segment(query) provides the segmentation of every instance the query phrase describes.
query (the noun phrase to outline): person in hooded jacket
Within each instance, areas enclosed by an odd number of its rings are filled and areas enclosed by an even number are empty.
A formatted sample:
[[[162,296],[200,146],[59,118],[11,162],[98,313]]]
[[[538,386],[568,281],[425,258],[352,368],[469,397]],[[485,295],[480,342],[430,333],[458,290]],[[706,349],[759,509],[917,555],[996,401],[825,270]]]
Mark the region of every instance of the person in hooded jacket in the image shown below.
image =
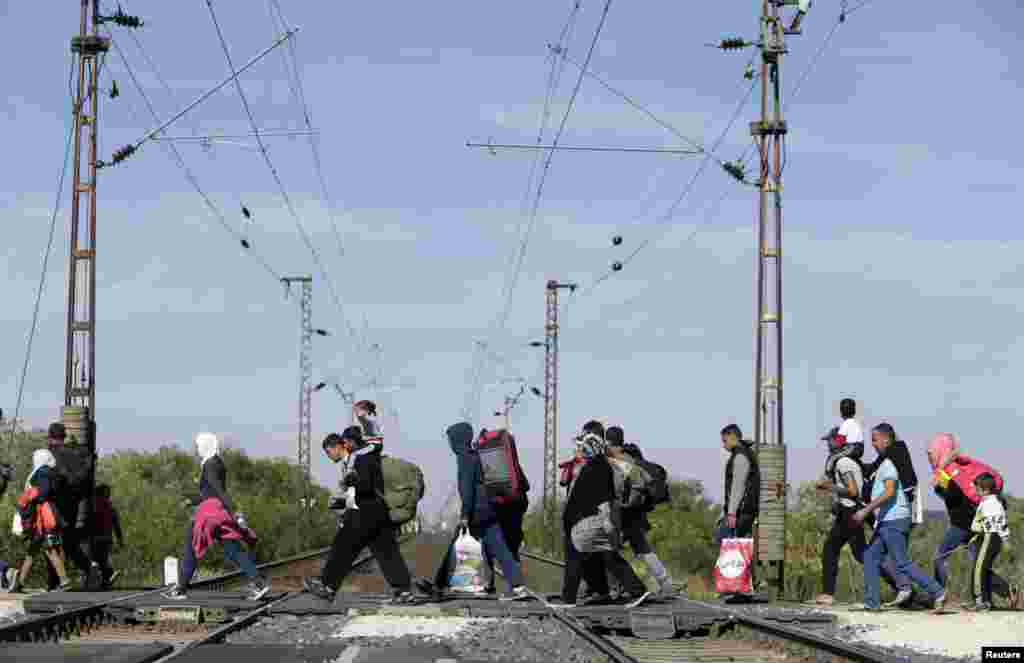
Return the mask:
[[[621,540],[619,517],[616,501],[614,472],[607,457],[607,444],[603,437],[593,433],[586,433],[580,441],[583,455],[585,460],[572,487],[563,514],[563,529],[567,543],[565,572],[562,591],[562,606],[575,606],[583,572],[588,562],[599,561],[602,565],[600,576],[610,573],[618,582],[624,591],[619,598],[627,600],[641,600],[649,595],[643,583],[619,552]],[[592,567],[595,583],[601,583],[596,568]]]
[[[978,463],[977,473],[988,466],[962,453],[956,436],[950,433],[939,433],[929,443],[927,451],[929,462],[934,472],[932,481],[936,495],[942,499],[947,510],[949,524],[935,554],[934,561],[934,578],[945,588],[948,578],[948,558],[957,550],[965,546],[972,563],[976,563],[978,552],[971,529],[979,505],[966,494],[963,485],[970,492],[972,487],[969,481],[965,481],[958,471]],[[1018,606],[1022,600],[1019,585],[1009,583],[1005,578],[993,572],[991,576],[992,593],[1009,600],[1011,606]],[[971,603],[964,603],[961,607],[972,607]]]
[[[725,467],[725,482],[722,519],[718,534],[719,540],[727,538],[747,538],[752,536],[753,526],[758,514],[759,508],[760,475],[758,465],[751,449],[753,442],[744,440],[741,429],[735,424],[729,424],[721,430],[720,434],[723,447],[730,455]]]
[[[25,484],[25,491],[19,500],[18,507],[22,515],[23,536],[28,543],[28,549],[19,571],[14,577],[9,592],[20,593],[23,588],[23,582],[31,570],[34,556],[42,551],[55,570],[59,580],[58,588],[63,591],[69,590],[72,584],[66,573],[64,554],[62,546],[62,520],[56,505],[56,461],[51,451],[44,449],[33,451],[33,468]]]
[[[250,581],[247,598],[258,601],[270,591],[270,586],[260,575],[251,557],[241,546],[240,541],[253,542],[253,535],[235,510],[234,504],[227,492],[227,476],[226,467],[220,455],[220,440],[214,433],[202,432],[195,437],[196,449],[201,461],[197,495],[188,495],[185,500],[194,509],[185,526],[183,550],[177,583],[162,595],[171,600],[187,600],[187,591],[198,565],[198,561],[205,553],[206,547],[211,540],[219,540],[223,547],[225,558],[234,561]]]
[[[851,442],[847,436],[840,435],[840,427],[835,427],[821,439],[828,442],[828,455],[825,466],[824,476],[816,483],[816,487],[831,494],[833,523],[822,549],[822,578],[823,592],[813,601],[818,605],[833,606],[841,549],[848,544],[857,562],[863,565],[866,540],[862,523],[855,522],[852,515],[863,505],[861,491],[863,476],[860,460],[864,451],[864,442]],[[896,573],[895,564],[891,558],[886,558],[881,565],[881,576],[897,594],[897,600],[888,605],[900,605],[896,601],[906,600],[913,587],[908,577]]]
[[[412,577],[399,548],[397,527],[391,522],[384,496],[385,491],[381,461],[381,446],[375,443],[367,453],[358,453],[367,446],[360,427],[350,426],[339,435],[330,433],[322,444],[325,453],[331,461],[337,463],[354,458],[341,481],[343,489],[355,487],[355,508],[345,508],[341,525],[336,533],[326,562],[319,577],[306,577],[303,582],[307,591],[322,599],[333,602],[339,587],[351,571],[353,563],[362,549],[369,547],[394,594],[387,602],[393,604],[410,604],[417,600],[412,591]]]
[[[446,432],[452,450],[456,457],[459,495],[461,500],[460,529],[469,531],[472,536],[481,541],[485,556],[490,560],[497,559],[509,588],[507,593],[501,596],[500,600],[522,600],[534,598],[526,586],[520,563],[509,547],[499,520],[499,507],[484,489],[481,461],[475,446],[475,439],[472,426],[466,422],[460,422],[449,427]]]

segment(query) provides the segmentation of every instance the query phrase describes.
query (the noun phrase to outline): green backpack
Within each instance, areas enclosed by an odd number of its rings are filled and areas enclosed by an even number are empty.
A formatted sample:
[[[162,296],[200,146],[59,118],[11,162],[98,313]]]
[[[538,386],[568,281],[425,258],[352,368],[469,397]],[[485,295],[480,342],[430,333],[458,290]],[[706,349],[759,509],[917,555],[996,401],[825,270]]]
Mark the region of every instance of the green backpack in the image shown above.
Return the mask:
[[[400,526],[416,518],[418,502],[423,498],[425,491],[425,484],[422,472],[418,466],[408,461],[391,456],[382,454],[381,463],[384,485],[384,493],[383,497],[388,507],[389,518],[392,524]]]

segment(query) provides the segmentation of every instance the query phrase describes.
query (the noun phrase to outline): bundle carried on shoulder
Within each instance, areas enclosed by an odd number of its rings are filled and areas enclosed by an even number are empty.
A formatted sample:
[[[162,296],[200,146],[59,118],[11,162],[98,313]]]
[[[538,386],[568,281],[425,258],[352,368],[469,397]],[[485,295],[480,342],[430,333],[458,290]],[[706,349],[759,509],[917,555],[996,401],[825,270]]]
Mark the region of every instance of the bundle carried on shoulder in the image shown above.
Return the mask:
[[[416,518],[418,505],[425,493],[425,483],[423,473],[417,465],[409,461],[382,453],[381,458],[381,468],[384,484],[384,492],[383,497],[388,509],[389,518],[392,524],[400,526]]]

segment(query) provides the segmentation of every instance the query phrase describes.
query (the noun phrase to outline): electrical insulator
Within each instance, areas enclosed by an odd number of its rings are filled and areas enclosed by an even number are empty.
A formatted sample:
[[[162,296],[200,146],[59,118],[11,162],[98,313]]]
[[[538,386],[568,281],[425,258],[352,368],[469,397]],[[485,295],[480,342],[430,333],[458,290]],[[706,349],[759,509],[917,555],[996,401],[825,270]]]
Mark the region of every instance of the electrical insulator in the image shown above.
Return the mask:
[[[242,246],[246,249],[250,249],[250,246],[249,242],[245,239],[241,239],[240,241]]]
[[[621,245],[623,240],[621,236],[614,236],[612,240],[612,242],[613,246],[617,246]]]
[[[753,80],[755,76],[755,70],[752,64],[748,64],[744,73],[744,79],[749,80]]]
[[[612,271],[615,272],[621,271],[623,267],[622,263],[618,261],[614,261],[612,265]]]
[[[723,162],[722,165],[723,169],[731,176],[740,182],[745,182],[745,174],[743,162],[738,159],[735,163],[731,162]]]
[[[719,47],[724,50],[735,50],[744,48],[750,45],[742,38],[730,38],[724,39],[720,42]]]
[[[132,145],[128,145],[121,148],[114,153],[112,157],[112,165],[119,163],[129,157],[136,151],[136,147]]]
[[[134,28],[141,28],[145,23],[138,17],[125,14],[122,8],[119,5],[117,11],[114,15],[107,17],[102,17],[99,22],[105,22],[109,21],[123,27]]]
[[[111,100],[117,98],[120,94],[117,82],[115,79],[112,83],[112,87],[109,95]]]

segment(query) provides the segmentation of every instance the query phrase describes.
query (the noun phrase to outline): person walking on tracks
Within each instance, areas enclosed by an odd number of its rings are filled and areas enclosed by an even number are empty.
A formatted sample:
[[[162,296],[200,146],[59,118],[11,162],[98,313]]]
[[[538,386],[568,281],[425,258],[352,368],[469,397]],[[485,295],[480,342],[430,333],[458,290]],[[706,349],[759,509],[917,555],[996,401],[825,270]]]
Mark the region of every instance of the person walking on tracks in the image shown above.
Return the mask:
[[[1004,484],[999,472],[987,464],[961,452],[958,438],[951,433],[939,433],[930,440],[927,451],[929,462],[933,471],[932,481],[936,495],[943,500],[947,510],[949,524],[935,554],[934,561],[934,576],[940,585],[946,586],[948,575],[947,567],[948,559],[952,553],[966,546],[968,555],[973,565],[978,557],[978,549],[971,530],[982,498],[974,484],[974,479],[986,473],[992,475],[996,483],[995,494],[1000,494]],[[1019,585],[1010,583],[1001,575],[991,572],[992,593],[1008,599],[1010,608],[1021,608],[1022,598]],[[960,607],[971,607],[970,603]]]
[[[573,485],[563,515],[563,524],[566,540],[566,563],[562,594],[563,606],[576,605],[580,581],[586,564],[596,559],[602,563],[600,578],[610,573],[624,590],[619,598],[639,604],[650,595],[641,581],[618,551],[621,546],[621,533],[616,498],[614,473],[607,455],[607,444],[603,435],[597,435],[597,426],[590,426],[592,431],[585,434],[580,442],[585,460]]]
[[[660,491],[656,484],[659,480],[664,482],[664,477],[654,477],[641,465],[643,458],[637,445],[629,445],[633,454],[627,453],[622,427],[613,426],[607,429],[608,454],[615,474],[616,493],[621,507],[621,527],[623,542],[629,544],[635,556],[641,558],[659,587],[658,596],[671,599],[675,594],[672,577],[656,554],[647,537],[647,533],[651,528],[646,514],[654,509],[656,497],[651,494]]]
[[[753,442],[744,440],[742,432],[737,424],[729,424],[722,429],[720,434],[723,447],[730,455],[725,467],[724,486],[723,515],[718,533],[718,539],[733,538],[748,538],[752,536],[753,526],[759,512],[760,475],[758,466],[751,449]]]
[[[822,578],[823,592],[815,598],[814,604],[830,607],[834,602],[841,549],[848,544],[856,562],[863,564],[866,544],[863,524],[855,521],[852,516],[862,505],[863,468],[861,462],[864,450],[863,440],[851,435],[841,435],[841,427],[835,427],[821,439],[827,442],[828,456],[825,465],[824,477],[817,482],[816,489],[831,494],[833,523],[822,549]],[[897,593],[897,599],[890,605],[895,606],[908,599],[912,585],[907,577],[896,576],[894,562],[886,557],[881,566],[881,576]]]
[[[974,519],[971,530],[980,542],[972,577],[972,595],[976,604],[968,609],[975,611],[984,612],[992,609],[992,588],[994,575],[992,568],[995,559],[1003,549],[1011,553],[1010,533],[1007,522],[1006,506],[1003,499],[997,492],[997,481],[991,473],[983,473],[974,479],[973,484],[981,500]]]
[[[50,425],[48,431],[48,447],[56,461],[56,467],[51,479],[55,482],[56,506],[65,525],[61,535],[66,559],[74,563],[83,575],[83,585],[90,588],[99,585],[100,568],[84,551],[83,544],[87,543],[89,531],[88,513],[92,487],[90,481],[95,464],[94,454],[85,446],[70,446],[66,444],[66,427],[58,422]],[[50,591],[57,589],[60,582],[59,575],[48,560],[47,566],[48,572],[47,586]]]
[[[18,510],[24,539],[28,542],[28,549],[19,571],[13,578],[9,592],[21,593],[24,580],[28,577],[35,555],[42,551],[55,570],[59,580],[58,588],[63,591],[70,589],[72,584],[66,573],[62,536],[63,529],[61,515],[56,506],[56,460],[48,449],[38,449],[32,454],[33,469],[26,481],[24,491],[18,500]]]
[[[111,587],[119,572],[114,570],[110,562],[115,535],[119,546],[124,546],[124,539],[118,510],[114,506],[111,500],[111,490],[109,485],[101,484],[96,487],[93,509],[93,533],[90,552],[92,558],[100,567],[102,575],[101,586],[106,589]]]
[[[907,552],[907,537],[911,523],[911,509],[896,466],[890,458],[886,457],[879,466],[872,485],[870,503],[853,514],[855,523],[863,523],[871,512],[876,512],[876,525],[872,539],[865,552],[864,571],[864,608],[873,612],[880,609],[880,569],[883,558],[888,554],[893,558],[898,573],[907,576],[933,599],[935,611],[940,613],[945,605],[946,593],[940,584],[922,572],[910,559]],[[883,455],[892,442],[893,437],[879,429],[881,424],[872,431],[872,444],[878,453]]]
[[[349,426],[340,435],[332,433],[324,439],[322,444],[325,454],[336,464],[353,457],[353,462],[341,478],[341,489],[355,488],[355,508],[345,509],[340,526],[332,543],[327,560],[319,577],[306,577],[303,582],[307,591],[321,599],[333,602],[338,588],[350,572],[357,555],[364,547],[369,547],[393,591],[392,604],[406,604],[415,602],[410,572],[399,548],[397,527],[392,524],[384,497],[385,488],[381,464],[380,446],[376,445],[368,453],[358,454],[366,445],[359,427]]]
[[[187,590],[200,560],[213,540],[219,540],[222,544],[226,558],[235,562],[250,582],[248,589],[247,598],[254,601],[262,599],[270,590],[269,584],[260,575],[250,555],[242,549],[240,542],[255,543],[255,537],[235,508],[227,492],[227,476],[225,464],[220,456],[220,445],[218,437],[214,433],[202,432],[197,435],[195,441],[197,451],[201,459],[198,496],[189,496],[188,501],[196,510],[186,524],[182,557],[177,584],[162,595],[170,600],[183,600],[187,598]]]
[[[508,587],[507,593],[501,596],[500,600],[523,600],[535,598],[526,586],[520,563],[508,545],[499,518],[499,509],[505,505],[489,484],[489,475],[484,469],[478,449],[480,440],[474,440],[473,428],[468,422],[460,422],[449,427],[446,432],[452,450],[456,457],[459,495],[461,499],[460,529],[467,529],[473,537],[481,541],[486,558],[490,560],[497,559]],[[514,459],[510,468],[512,484],[519,481],[518,459]],[[482,431],[481,440],[488,441],[487,431]],[[507,430],[497,432],[507,434]]]

